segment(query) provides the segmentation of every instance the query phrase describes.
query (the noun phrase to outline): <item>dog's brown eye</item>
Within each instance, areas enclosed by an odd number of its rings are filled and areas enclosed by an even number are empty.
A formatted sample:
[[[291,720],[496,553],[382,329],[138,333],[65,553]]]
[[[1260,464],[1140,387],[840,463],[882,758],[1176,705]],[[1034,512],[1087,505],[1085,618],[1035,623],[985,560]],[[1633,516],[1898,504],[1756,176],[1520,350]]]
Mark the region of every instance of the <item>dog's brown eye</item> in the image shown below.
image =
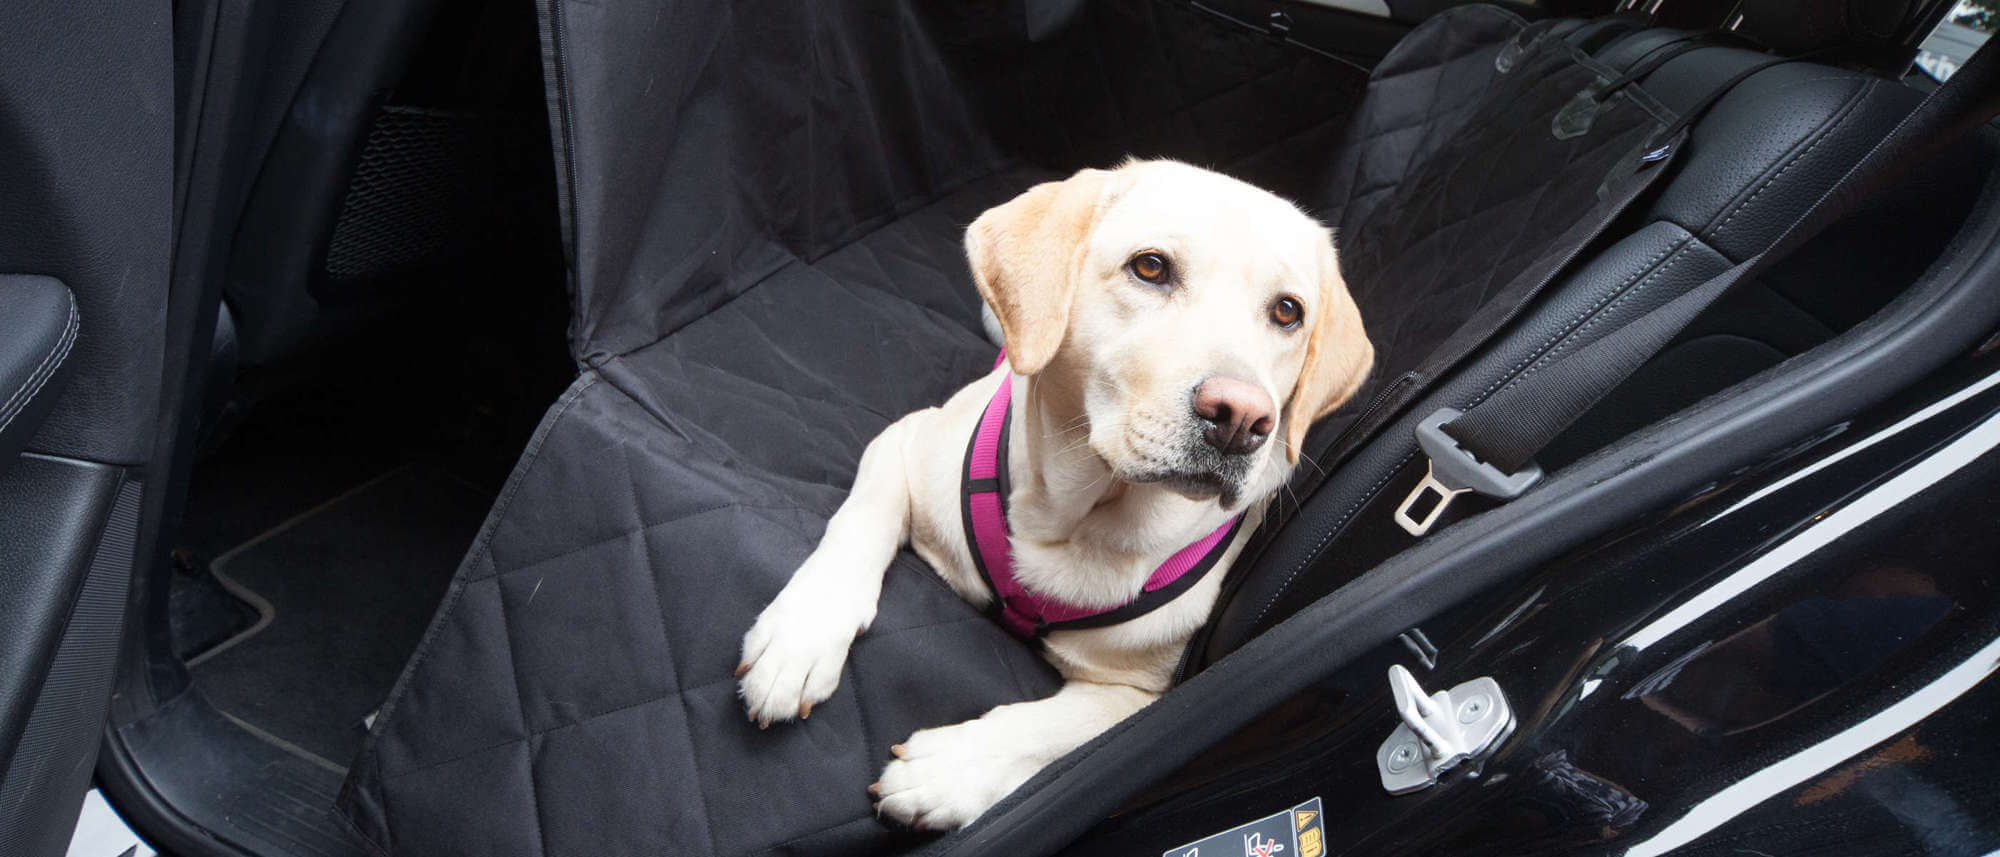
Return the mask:
[[[1297,299],[1289,297],[1281,297],[1272,305],[1270,317],[1275,325],[1288,330],[1295,328],[1302,322],[1303,308]]]
[[[1169,264],[1166,258],[1159,253],[1145,252],[1134,257],[1127,265],[1133,275],[1146,282],[1158,285],[1167,283],[1169,275]]]

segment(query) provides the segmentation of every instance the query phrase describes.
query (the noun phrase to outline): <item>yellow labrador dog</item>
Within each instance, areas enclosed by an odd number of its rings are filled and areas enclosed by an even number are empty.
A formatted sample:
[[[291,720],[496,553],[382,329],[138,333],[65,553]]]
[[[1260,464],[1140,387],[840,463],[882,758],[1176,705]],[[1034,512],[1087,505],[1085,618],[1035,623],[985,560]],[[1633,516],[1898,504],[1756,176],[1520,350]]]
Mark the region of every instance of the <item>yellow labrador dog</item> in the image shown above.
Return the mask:
[[[851,494],[829,522],[822,541],[744,637],[739,693],[758,725],[803,717],[834,692],[851,642],[874,618],[886,566],[907,543],[965,599],[987,608],[1021,636],[1036,637],[1067,683],[1050,698],[998,707],[976,720],[916,732],[899,746],[872,791],[880,814],[925,829],[953,829],[971,821],[1043,767],[1163,694],[1183,646],[1209,615],[1228,566],[1295,465],[1308,426],[1351,396],[1371,367],[1373,351],[1341,277],[1330,232],[1286,201],[1246,183],[1177,162],[1147,160],[1039,185],[976,219],[964,240],[976,283],[1004,343],[1005,364],[941,405],[910,414],[883,430],[862,455]]]

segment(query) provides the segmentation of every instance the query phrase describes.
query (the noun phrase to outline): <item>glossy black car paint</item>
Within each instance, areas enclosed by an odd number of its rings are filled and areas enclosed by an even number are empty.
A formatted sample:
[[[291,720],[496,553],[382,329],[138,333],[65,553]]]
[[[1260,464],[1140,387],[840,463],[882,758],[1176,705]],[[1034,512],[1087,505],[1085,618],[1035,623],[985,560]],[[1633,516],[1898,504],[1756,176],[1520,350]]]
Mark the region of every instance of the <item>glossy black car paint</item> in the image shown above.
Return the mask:
[[[1327,854],[1719,853],[1989,854],[1999,847],[2000,682],[1983,681],[2000,663],[2000,599],[1995,592],[2000,520],[2000,351],[1990,345],[1866,417],[1830,428],[1786,452],[1404,636],[1285,703],[1152,789],[1067,851],[1152,855],[1319,795],[1326,804]],[[1374,751],[1395,725],[1384,672],[1402,662],[1432,691],[1483,675],[1500,680],[1519,720],[1514,732],[1485,762],[1451,771],[1430,790],[1392,797],[1379,787]]]

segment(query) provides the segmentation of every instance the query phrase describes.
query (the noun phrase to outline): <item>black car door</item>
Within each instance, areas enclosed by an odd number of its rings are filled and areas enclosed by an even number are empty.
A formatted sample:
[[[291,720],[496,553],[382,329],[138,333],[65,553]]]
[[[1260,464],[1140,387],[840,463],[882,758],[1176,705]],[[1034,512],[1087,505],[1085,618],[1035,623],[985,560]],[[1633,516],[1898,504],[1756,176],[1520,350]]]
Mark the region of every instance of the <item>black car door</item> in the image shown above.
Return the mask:
[[[158,420],[173,197],[173,87],[170,3],[0,2],[0,850],[11,855],[62,854],[89,780],[107,708]]]

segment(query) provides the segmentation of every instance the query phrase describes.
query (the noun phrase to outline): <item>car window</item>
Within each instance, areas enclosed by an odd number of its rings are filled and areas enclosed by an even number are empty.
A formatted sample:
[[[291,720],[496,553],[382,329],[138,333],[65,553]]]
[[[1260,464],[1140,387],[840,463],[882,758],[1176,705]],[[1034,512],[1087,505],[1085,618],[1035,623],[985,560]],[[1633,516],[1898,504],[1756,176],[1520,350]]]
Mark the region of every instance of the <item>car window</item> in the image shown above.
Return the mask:
[[[1922,44],[1915,62],[1917,67],[1933,78],[1941,82],[1949,78],[1986,39],[2000,22],[2000,0],[1958,0],[1956,5]]]

